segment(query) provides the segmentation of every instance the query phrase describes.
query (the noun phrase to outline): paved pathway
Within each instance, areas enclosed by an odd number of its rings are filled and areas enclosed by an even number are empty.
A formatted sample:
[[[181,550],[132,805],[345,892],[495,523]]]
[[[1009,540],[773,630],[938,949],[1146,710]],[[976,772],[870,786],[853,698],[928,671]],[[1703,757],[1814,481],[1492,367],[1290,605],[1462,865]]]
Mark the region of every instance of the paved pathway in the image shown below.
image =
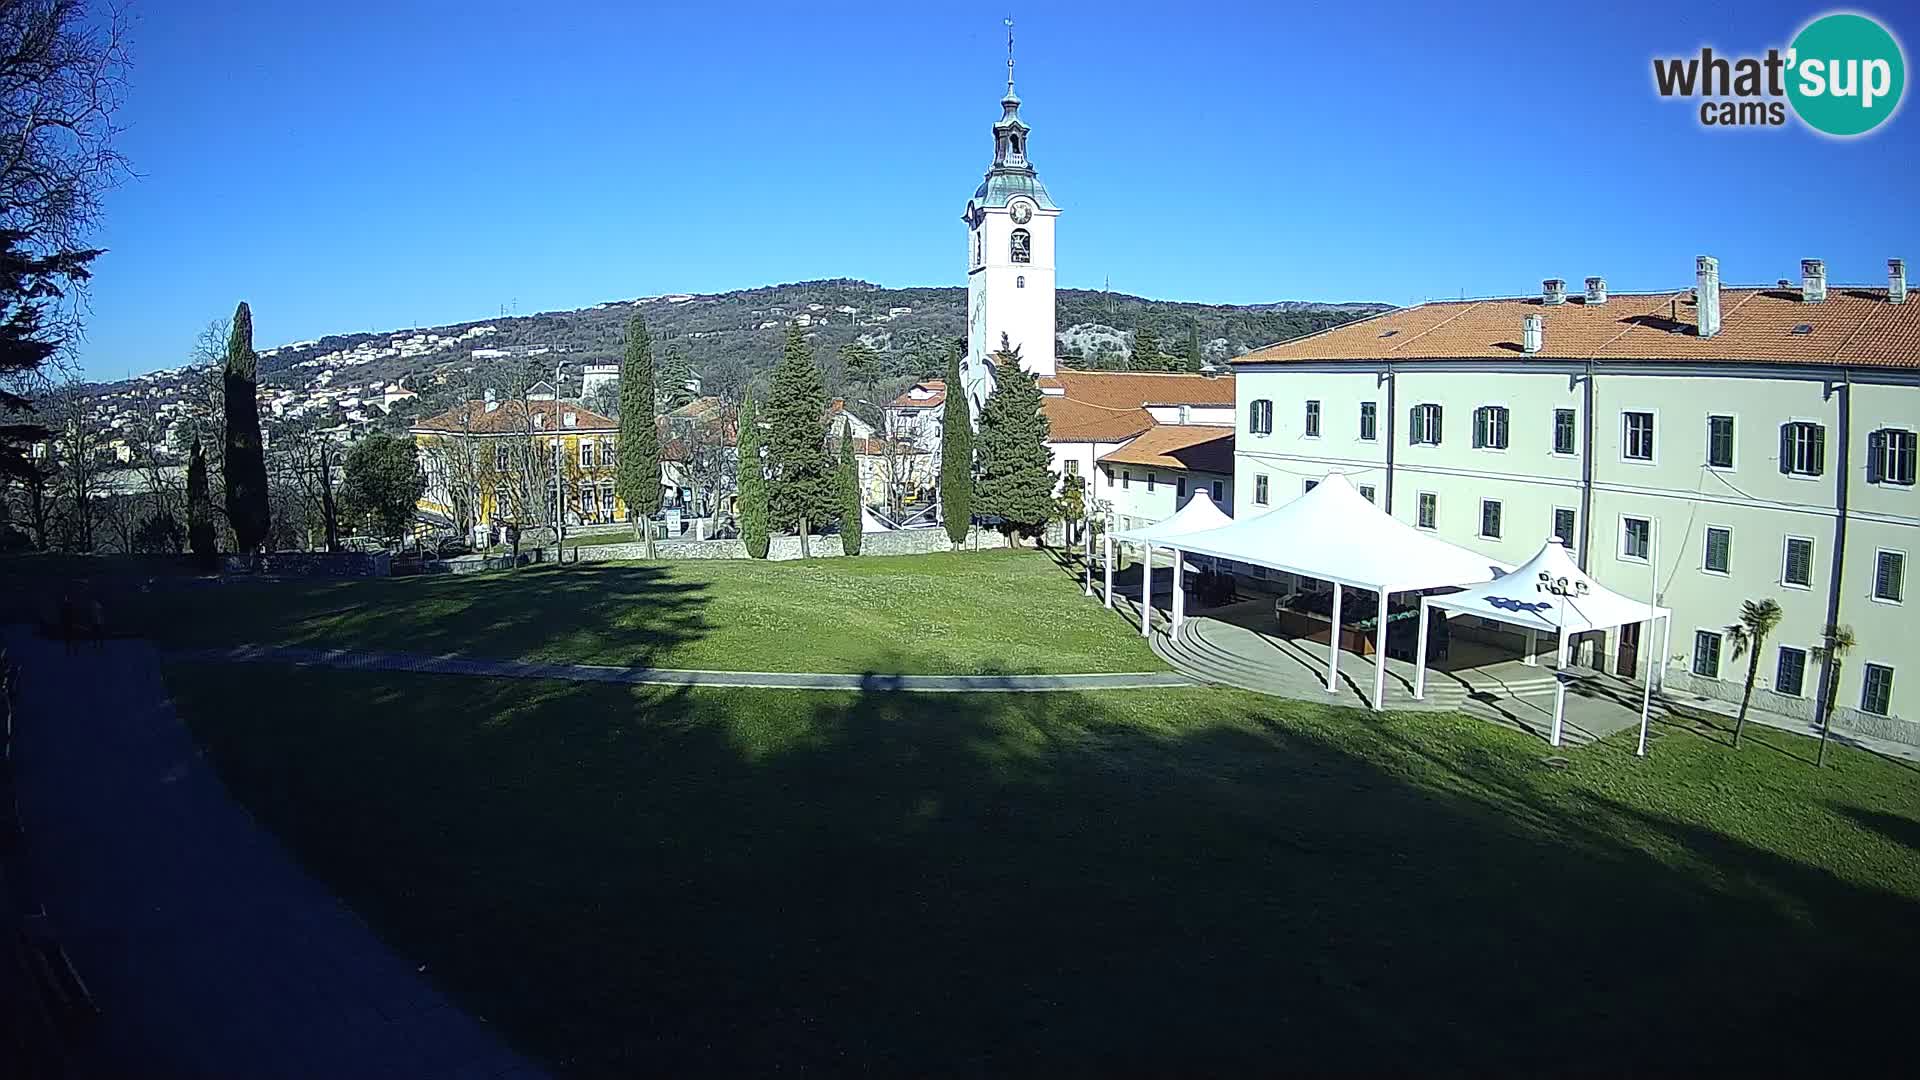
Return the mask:
[[[742,672],[615,666],[487,659],[392,652],[250,646],[215,649],[191,650],[170,654],[182,659],[219,662],[272,662],[335,668],[628,684],[827,690],[938,692],[1043,692],[1182,687],[1195,685],[1191,679],[1176,673],[1108,673],[1037,675],[932,675]]]
[[[16,627],[5,638],[22,671],[16,770],[34,885],[62,942],[105,1013],[80,1075],[163,1077],[529,1077],[541,1074],[480,1022],[458,1010],[409,962],[388,949],[352,911],[304,872],[270,834],[233,801],[174,714],[159,675],[158,654],[145,642],[114,641],[73,655]]]

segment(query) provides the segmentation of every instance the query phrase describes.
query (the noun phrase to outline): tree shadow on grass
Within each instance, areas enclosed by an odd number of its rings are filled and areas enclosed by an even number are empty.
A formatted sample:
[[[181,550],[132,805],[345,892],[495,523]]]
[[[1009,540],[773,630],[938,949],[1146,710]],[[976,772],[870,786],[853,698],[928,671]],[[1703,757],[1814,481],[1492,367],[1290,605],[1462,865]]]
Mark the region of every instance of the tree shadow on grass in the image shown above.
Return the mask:
[[[272,681],[286,707],[272,726],[219,707],[236,668],[185,681],[180,703],[234,791],[385,935],[529,1049],[582,1076],[657,1071],[1087,1072],[1726,1069],[1830,1062],[1830,1041],[1806,1019],[1825,991],[1899,976],[1911,958],[1920,911],[1907,893],[1862,885],[1715,831],[1590,792],[1536,767],[1537,745],[1474,721],[1293,706],[1220,691],[985,695],[657,689],[248,668],[245,678]],[[1850,1050],[1892,1060],[1891,1028],[1853,1030]]]

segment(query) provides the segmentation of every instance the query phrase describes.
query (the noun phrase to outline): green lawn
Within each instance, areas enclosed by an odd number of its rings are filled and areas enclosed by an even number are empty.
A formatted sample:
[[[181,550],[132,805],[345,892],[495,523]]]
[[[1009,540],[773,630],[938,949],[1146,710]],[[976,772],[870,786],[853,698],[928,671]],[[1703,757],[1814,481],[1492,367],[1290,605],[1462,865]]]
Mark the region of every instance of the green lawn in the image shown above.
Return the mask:
[[[1706,1071],[1885,1068],[1910,1054],[1907,1020],[1920,935],[1920,770],[1843,748],[1815,771],[1810,741],[1759,728],[1733,753],[1722,730],[1661,728],[1650,759],[1632,759],[1630,736],[1576,752],[1557,770],[1538,741],[1466,717],[1352,712],[1215,690],[980,696],[683,690],[177,663],[168,674],[182,712],[237,796],[401,950],[524,1048],[574,1074],[844,1072]]]
[[[476,657],[731,670],[924,673],[1156,671],[1164,667],[1120,618],[1081,594],[1079,582],[1045,553],[1005,551],[789,562],[738,561],[583,564],[454,577],[441,575],[387,580],[229,584],[196,588],[162,588],[126,597],[120,623],[169,645],[287,644],[459,654]]]

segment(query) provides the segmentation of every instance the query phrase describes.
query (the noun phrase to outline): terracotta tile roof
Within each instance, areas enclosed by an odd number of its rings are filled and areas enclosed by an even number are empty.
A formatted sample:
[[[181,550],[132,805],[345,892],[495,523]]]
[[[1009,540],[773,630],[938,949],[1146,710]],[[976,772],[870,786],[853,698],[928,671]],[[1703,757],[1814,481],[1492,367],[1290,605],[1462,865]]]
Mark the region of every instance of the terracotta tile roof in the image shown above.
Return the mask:
[[[1042,412],[1050,424],[1049,442],[1119,442],[1133,437],[1155,426],[1155,419],[1142,407],[1114,409],[1090,404],[1068,397],[1048,396],[1042,400]]]
[[[487,435],[525,433],[527,425],[522,403],[518,398],[499,401],[497,408],[489,413],[483,400],[468,400],[432,417],[421,420],[411,430],[415,432]],[[526,402],[540,424],[533,432],[535,436],[549,434],[618,432],[618,422],[573,403],[549,400]],[[564,415],[573,413],[576,421],[571,428],[564,425]]]
[[[919,382],[902,393],[887,404],[886,408],[937,408],[944,404],[946,396],[944,379],[931,379]],[[928,396],[916,399],[910,395],[915,388],[930,391]]]
[[[673,418],[699,419],[716,410],[725,408],[728,404],[724,398],[717,396],[702,396],[668,412],[665,416]]]
[[[1159,425],[1149,429],[1124,446],[1099,457],[1101,462],[1231,474],[1233,470],[1234,428],[1220,426],[1188,425]]]
[[[1824,302],[1803,303],[1798,288],[1722,288],[1720,334],[1700,339],[1691,289],[1657,294],[1614,294],[1604,305],[1588,305],[1576,294],[1560,305],[1545,305],[1539,297],[1437,302],[1401,309],[1256,350],[1234,360],[1236,364],[1315,360],[1576,359],[1852,365],[1920,368],[1920,297],[1896,306],[1887,302],[1887,289],[1831,286]],[[1543,346],[1536,354],[1523,353],[1520,343],[1523,315],[1543,315]]]
[[[1062,369],[1054,376],[1037,380],[1044,391],[1063,391],[1066,398],[1106,408],[1138,408],[1149,405],[1231,405],[1235,403],[1234,381],[1231,376],[1208,376],[1178,373],[1118,372],[1090,372]]]
[[[877,437],[856,437],[852,439],[855,455],[866,456],[885,456],[888,452],[888,440]],[[906,440],[896,440],[893,445],[898,453],[904,456],[914,456],[928,454],[932,451],[917,446]]]

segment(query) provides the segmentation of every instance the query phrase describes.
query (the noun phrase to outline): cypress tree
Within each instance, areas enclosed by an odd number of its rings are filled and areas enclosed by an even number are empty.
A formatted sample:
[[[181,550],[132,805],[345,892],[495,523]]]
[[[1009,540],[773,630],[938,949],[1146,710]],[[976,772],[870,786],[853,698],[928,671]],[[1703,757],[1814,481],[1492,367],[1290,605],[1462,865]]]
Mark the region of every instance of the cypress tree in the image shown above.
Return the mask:
[[[189,546],[196,560],[210,567],[214,561],[216,544],[206,463],[202,444],[196,434],[191,445],[187,476],[187,509]]]
[[[972,502],[973,431],[970,410],[960,376],[960,352],[950,351],[946,376],[940,471],[941,510],[950,542],[957,546],[964,542],[971,526]]]
[[[664,414],[691,402],[694,395],[687,389],[692,377],[692,371],[677,342],[669,341],[664,350],[657,375],[656,393],[660,412]]]
[[[840,499],[841,503],[840,526],[844,554],[851,556],[860,554],[863,535],[863,511],[864,507],[853,437],[849,435],[841,440],[839,472]]]
[[[982,410],[978,447],[979,469],[975,485],[975,509],[981,515],[1001,518],[999,529],[1015,544],[1017,536],[1037,536],[1057,508],[1054,499],[1055,477],[1050,468],[1050,455],[1046,445],[1050,425],[1042,411],[1042,394],[1033,375],[1015,364],[1001,365],[998,385]]]
[[[821,375],[798,327],[790,325],[782,357],[774,371],[768,402],[771,425],[769,444],[769,508],[771,525],[799,533],[803,558],[809,554],[807,531],[833,519],[838,513],[833,471],[825,446],[827,400]]]
[[[223,392],[226,442],[224,458],[225,497],[228,519],[234,532],[236,551],[255,554],[267,542],[270,526],[267,480],[257,401],[258,360],[253,348],[250,305],[239,303],[231,325],[223,379]]]
[[[1198,324],[1196,320],[1190,327],[1186,364],[1187,370],[1197,373],[1203,371],[1205,366],[1205,357]]]
[[[767,557],[770,544],[768,524],[768,492],[764,464],[761,457],[762,441],[753,401],[749,392],[744,398],[739,414],[737,442],[737,498],[740,535],[751,558],[762,559]]]
[[[1151,327],[1143,324],[1136,328],[1130,358],[1130,366],[1133,371],[1150,371],[1159,370],[1165,367],[1165,357],[1161,350],[1154,332]]]
[[[621,411],[615,487],[638,537],[645,522],[646,555],[652,558],[654,534],[650,518],[661,509],[660,448],[655,409],[655,377],[650,337],[644,318],[635,313],[628,324],[620,384]]]

